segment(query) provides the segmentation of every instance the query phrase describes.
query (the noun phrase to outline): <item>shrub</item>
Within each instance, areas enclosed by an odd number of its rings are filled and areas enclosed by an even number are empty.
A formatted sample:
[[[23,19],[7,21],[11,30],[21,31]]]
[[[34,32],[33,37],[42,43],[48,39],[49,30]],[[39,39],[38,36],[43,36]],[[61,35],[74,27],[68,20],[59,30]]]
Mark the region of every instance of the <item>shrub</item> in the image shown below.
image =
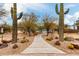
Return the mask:
[[[68,38],[66,37],[63,39],[66,41],[68,41]]]
[[[56,40],[55,45],[60,45],[60,43],[61,42],[57,41]]]
[[[14,49],[18,48],[18,45],[16,44],[14,44],[12,48]]]
[[[65,37],[64,40],[67,41],[71,41],[75,38],[69,37]]]
[[[47,41],[52,41],[53,40],[52,37],[50,38],[46,38]]]
[[[26,37],[23,37],[24,40]]]
[[[29,42],[29,40],[28,39],[25,39],[21,40],[21,43]]]
[[[27,41],[24,39],[20,41],[22,42],[20,43],[25,43]]]
[[[68,46],[68,48],[73,50],[74,48],[73,44],[70,43]]]

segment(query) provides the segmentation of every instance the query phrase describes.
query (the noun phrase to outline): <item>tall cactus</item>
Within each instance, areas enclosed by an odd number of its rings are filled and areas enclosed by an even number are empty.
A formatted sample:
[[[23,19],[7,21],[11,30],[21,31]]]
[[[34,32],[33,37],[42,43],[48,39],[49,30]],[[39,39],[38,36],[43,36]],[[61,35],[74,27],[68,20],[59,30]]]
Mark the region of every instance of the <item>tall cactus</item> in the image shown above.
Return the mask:
[[[60,3],[60,13],[58,10],[58,4],[56,4],[55,8],[56,12],[59,16],[59,38],[62,42],[64,38],[64,14],[67,14],[69,11],[69,7],[64,13],[64,7],[63,3]]]
[[[13,24],[12,33],[12,42],[15,43],[17,42],[17,20],[21,18],[23,14],[22,11],[19,16],[18,18],[17,15],[17,4],[15,3],[13,3],[13,7],[11,7],[11,16],[13,20]]]

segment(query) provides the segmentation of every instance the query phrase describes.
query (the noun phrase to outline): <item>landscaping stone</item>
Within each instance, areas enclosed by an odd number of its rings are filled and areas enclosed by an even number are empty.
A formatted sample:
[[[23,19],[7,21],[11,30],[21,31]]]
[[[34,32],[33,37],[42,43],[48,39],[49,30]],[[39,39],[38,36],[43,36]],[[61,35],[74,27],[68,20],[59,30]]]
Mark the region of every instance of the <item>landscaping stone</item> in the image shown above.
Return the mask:
[[[79,41],[79,38],[74,39],[77,40]]]
[[[16,44],[14,44],[12,48],[14,49],[18,48],[18,45]]]
[[[73,45],[75,49],[79,49],[79,45],[75,44],[71,44]]]
[[[58,37],[55,37],[55,39],[58,39]]]
[[[61,44],[59,43],[61,42],[57,41],[56,40],[55,45],[59,45],[58,46]]]
[[[0,49],[3,48],[7,47],[9,45],[6,43],[2,43],[4,44],[0,44]]]

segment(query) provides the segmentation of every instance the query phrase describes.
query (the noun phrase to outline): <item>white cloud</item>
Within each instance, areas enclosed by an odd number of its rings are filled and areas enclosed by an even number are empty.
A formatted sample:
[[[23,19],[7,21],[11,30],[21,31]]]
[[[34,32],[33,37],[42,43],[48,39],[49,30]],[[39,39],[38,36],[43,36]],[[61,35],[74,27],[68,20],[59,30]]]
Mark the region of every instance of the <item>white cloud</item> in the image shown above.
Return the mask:
[[[30,9],[38,11],[42,9],[45,9],[45,5],[43,4],[32,4],[34,3],[30,4],[32,3],[27,4],[29,3],[25,4],[18,3],[17,5],[17,9],[18,13],[22,11],[27,11],[28,13],[27,8],[31,8]],[[7,3],[9,4],[4,4],[4,8],[8,11],[10,12],[12,5],[11,3]]]
[[[77,13],[76,11],[73,15],[69,15],[69,14],[65,16],[65,23],[68,24],[73,25],[76,20],[79,20],[79,10]]]
[[[67,8],[71,8],[77,6],[76,4],[68,4],[64,7]]]
[[[45,5],[43,4],[37,4],[29,3],[25,4],[27,3],[21,4],[22,3],[17,3],[17,13],[24,11],[22,12],[28,12],[28,10],[26,9],[30,8],[32,10],[39,11],[40,13],[40,11],[45,9]],[[3,21],[8,21],[6,20],[8,17],[12,17],[9,15],[11,15],[10,11],[12,6],[14,5],[11,3],[7,3],[3,5],[5,6],[3,8],[7,10],[9,12],[8,15]],[[20,22],[22,20],[17,21]],[[47,8],[46,7],[46,9],[47,9]]]

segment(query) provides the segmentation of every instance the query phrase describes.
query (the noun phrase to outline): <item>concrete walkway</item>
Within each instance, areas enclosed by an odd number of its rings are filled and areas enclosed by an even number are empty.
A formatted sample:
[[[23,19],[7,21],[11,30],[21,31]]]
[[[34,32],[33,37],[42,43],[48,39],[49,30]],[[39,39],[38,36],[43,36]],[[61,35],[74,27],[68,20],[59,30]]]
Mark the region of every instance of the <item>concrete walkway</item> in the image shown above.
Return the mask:
[[[53,47],[45,41],[44,40],[41,35],[37,35],[34,40],[32,44],[22,52],[20,53],[23,54],[28,54],[26,53],[31,54],[36,53],[40,54],[41,53],[45,53],[43,54],[47,53],[49,54],[50,52],[50,54],[53,53],[64,54],[66,53],[62,51],[54,47]]]

